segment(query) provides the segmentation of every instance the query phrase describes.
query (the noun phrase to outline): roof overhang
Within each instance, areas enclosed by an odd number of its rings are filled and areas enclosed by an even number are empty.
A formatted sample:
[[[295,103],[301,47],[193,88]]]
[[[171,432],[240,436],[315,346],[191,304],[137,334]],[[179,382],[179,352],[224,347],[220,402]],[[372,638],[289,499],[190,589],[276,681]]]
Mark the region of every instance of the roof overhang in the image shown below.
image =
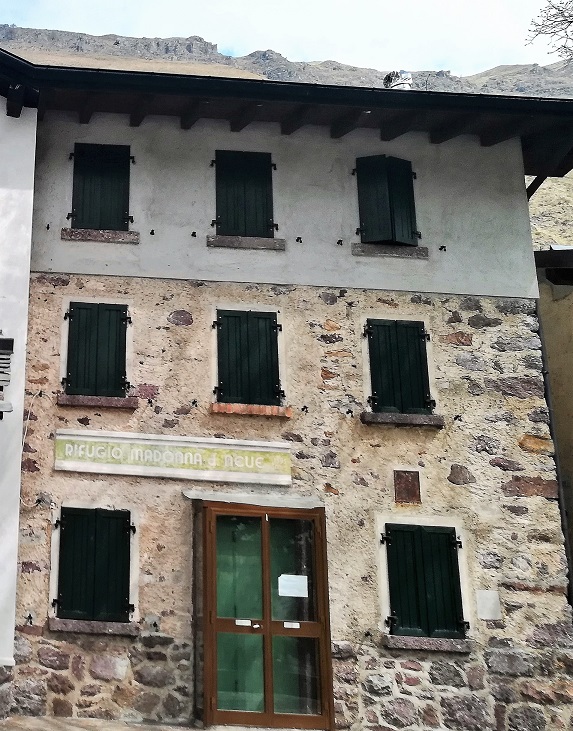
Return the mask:
[[[545,275],[547,280],[554,284],[573,285],[573,246],[561,249],[553,249],[538,251],[534,252],[536,268],[545,270]]]
[[[88,124],[94,112],[108,112],[126,115],[131,126],[139,126],[147,115],[165,115],[177,117],[182,128],[189,129],[201,118],[229,120],[231,131],[239,132],[254,121],[279,123],[282,134],[290,135],[306,124],[327,127],[332,138],[340,138],[357,128],[374,129],[385,142],[409,132],[426,132],[432,144],[440,144],[461,135],[476,135],[485,148],[513,138],[521,138],[526,174],[543,177],[566,175],[573,167],[573,100],[424,91],[412,91],[271,81],[267,80],[194,76],[182,74],[39,65],[0,49],[0,95],[7,97],[7,115],[18,117],[24,107],[37,107],[40,122],[50,110],[76,112],[80,123]]]

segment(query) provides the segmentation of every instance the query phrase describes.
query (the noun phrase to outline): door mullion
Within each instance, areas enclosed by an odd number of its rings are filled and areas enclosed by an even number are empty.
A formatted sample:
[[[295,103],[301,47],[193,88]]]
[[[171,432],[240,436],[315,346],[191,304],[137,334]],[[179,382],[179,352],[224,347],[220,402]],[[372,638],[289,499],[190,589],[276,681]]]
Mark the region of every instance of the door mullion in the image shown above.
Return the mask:
[[[270,531],[268,515],[265,513],[262,514],[262,565],[263,587],[263,633],[264,667],[265,713],[270,716],[274,713],[273,671],[272,660],[272,624],[270,562]]]

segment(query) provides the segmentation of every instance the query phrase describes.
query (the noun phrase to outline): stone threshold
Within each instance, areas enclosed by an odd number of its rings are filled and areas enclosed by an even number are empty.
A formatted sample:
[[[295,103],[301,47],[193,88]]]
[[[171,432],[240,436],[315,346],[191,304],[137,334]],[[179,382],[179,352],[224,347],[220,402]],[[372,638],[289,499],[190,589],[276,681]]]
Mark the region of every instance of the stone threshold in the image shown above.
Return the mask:
[[[207,246],[217,248],[246,249],[285,251],[286,247],[286,240],[277,238],[268,237],[249,237],[237,236],[207,235]]]
[[[351,243],[351,252],[353,256],[380,257],[419,259],[425,260],[429,258],[429,252],[427,247],[403,245],[375,244]]]
[[[215,402],[210,404],[210,413],[215,414],[241,415],[260,416],[285,418],[289,419],[292,418],[292,406],[279,406]]]
[[[53,632],[60,632],[104,635],[125,636],[134,637],[139,636],[141,628],[139,624],[132,622],[113,622],[66,619],[51,617],[48,620],[48,629]]]
[[[68,241],[109,243],[126,244],[140,244],[140,233],[135,231],[96,230],[92,229],[61,228],[61,240]]]
[[[441,638],[389,635],[383,635],[381,639],[381,644],[388,649],[445,652],[464,654],[469,654],[472,650],[472,643],[467,639]]]
[[[76,395],[70,395],[58,392],[56,401],[57,405],[64,406],[90,407],[103,408],[137,409],[139,404],[139,398],[134,396],[126,397],[109,397]]]
[[[377,424],[399,426],[407,426],[430,427],[440,429],[444,428],[445,424],[445,420],[442,415],[428,414],[406,414],[394,412],[386,412],[382,413],[376,412],[361,412],[360,419],[363,424]]]

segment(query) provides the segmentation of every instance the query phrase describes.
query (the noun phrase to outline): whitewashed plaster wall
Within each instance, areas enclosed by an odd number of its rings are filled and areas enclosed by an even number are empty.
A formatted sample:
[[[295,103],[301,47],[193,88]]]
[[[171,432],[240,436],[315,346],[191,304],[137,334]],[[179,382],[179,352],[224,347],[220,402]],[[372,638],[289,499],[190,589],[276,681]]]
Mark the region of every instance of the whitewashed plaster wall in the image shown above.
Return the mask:
[[[299,284],[501,296],[537,297],[537,289],[519,140],[511,140],[492,147],[481,147],[476,137],[462,136],[440,145],[431,145],[425,133],[406,134],[391,142],[381,142],[376,130],[356,130],[338,141],[330,138],[327,127],[306,126],[291,136],[282,136],[277,124],[253,123],[240,133],[230,133],[228,122],[201,120],[189,131],[180,130],[177,118],[147,117],[139,128],[129,128],[127,116],[96,113],[89,125],[80,125],[72,114],[50,113],[39,128],[32,266],[37,271],[231,281]],[[73,162],[68,159],[75,142],[129,144],[137,163],[131,167],[130,212],[136,220],[131,227],[141,233],[140,245],[61,242],[60,229],[69,225],[65,216],[71,209]],[[429,259],[352,257],[351,248],[359,224],[356,179],[352,174],[358,156],[385,154],[410,159],[418,176],[414,182],[420,244],[429,248]],[[209,165],[217,149],[271,152],[278,169],[273,173],[274,217],[280,228],[276,236],[286,239],[286,252],[206,248],[206,235],[215,233],[210,224],[215,215],[215,168]]]
[[[5,100],[0,97],[0,329],[5,337],[15,339],[11,381],[4,393],[5,400],[13,404],[13,412],[6,414],[0,424],[0,665],[13,665],[14,620],[17,570],[19,505],[21,479],[20,474],[24,396],[30,262],[35,153],[36,110],[24,109],[19,119],[7,117]]]

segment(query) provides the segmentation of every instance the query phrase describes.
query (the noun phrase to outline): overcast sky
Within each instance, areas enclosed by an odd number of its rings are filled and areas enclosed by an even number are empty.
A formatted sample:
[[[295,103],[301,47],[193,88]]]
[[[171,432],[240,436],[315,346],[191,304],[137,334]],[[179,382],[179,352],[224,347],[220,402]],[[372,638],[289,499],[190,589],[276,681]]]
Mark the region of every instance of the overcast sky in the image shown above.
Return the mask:
[[[294,60],[335,60],[349,64],[387,70],[394,68],[412,70],[446,69],[458,74],[469,75],[501,64],[532,63],[548,64],[559,60],[542,40],[526,46],[529,24],[544,4],[544,0],[356,0],[209,0],[100,0],[91,3],[77,0],[0,0],[0,23],[13,23],[20,26],[85,32],[97,35],[110,33],[133,36],[159,37],[199,35],[216,44],[221,52],[238,55],[271,48]]]

